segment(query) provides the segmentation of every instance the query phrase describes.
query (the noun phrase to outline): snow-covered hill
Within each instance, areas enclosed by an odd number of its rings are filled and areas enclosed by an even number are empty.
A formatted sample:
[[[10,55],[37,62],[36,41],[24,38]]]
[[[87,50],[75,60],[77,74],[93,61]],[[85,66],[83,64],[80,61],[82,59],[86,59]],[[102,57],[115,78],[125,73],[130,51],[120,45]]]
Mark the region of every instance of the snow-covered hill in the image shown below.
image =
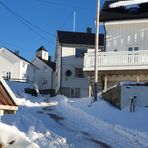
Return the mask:
[[[6,115],[2,118],[2,122],[4,122],[0,124],[0,141],[10,147],[19,148],[20,144],[25,147],[29,147],[30,146],[24,143],[30,143],[32,147],[51,148],[79,148],[84,147],[89,148],[108,147],[139,148],[143,148],[148,147],[148,120],[147,116],[148,112],[148,108],[136,108],[136,110],[133,114],[127,111],[129,110],[125,108],[122,112],[104,101],[99,97],[97,102],[93,103],[90,107],[91,98],[71,99],[67,98],[63,96],[58,96],[53,98],[35,97],[29,96],[31,95],[24,94],[23,90],[27,85],[27,88],[29,84],[13,82],[9,82],[10,87],[12,88],[14,92],[17,96],[21,105],[18,111],[15,115]],[[5,127],[8,126],[4,124],[10,125],[9,128],[10,131],[16,129],[16,136],[14,136],[14,132],[10,132],[8,137],[5,138],[8,132]],[[9,144],[12,139],[13,143]],[[17,145],[17,141],[21,142]],[[20,138],[25,140],[19,140]]]

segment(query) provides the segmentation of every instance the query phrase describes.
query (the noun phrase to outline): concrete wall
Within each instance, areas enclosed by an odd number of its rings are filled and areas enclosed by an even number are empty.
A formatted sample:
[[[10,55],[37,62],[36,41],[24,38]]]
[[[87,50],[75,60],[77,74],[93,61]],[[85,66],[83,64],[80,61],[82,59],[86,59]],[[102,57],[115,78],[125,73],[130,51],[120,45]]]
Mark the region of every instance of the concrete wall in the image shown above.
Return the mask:
[[[123,85],[121,88],[121,108],[123,108],[129,105],[129,98],[131,97],[135,97],[133,96],[137,97],[134,99],[134,105],[137,106],[148,106],[148,97],[147,99],[148,93],[148,86],[138,86],[138,84],[136,85],[132,85],[134,86],[129,85],[125,86],[127,85]]]
[[[114,87],[108,90],[103,93],[102,94],[103,99],[104,99],[109,102],[115,106],[119,108],[121,108],[121,90],[120,86],[116,86],[118,87]]]

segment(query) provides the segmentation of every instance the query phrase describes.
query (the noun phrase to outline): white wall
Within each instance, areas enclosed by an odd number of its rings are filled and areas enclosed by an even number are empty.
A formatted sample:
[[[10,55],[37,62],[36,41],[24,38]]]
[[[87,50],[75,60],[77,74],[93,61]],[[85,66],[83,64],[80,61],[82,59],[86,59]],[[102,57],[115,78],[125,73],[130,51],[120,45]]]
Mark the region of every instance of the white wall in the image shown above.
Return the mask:
[[[89,94],[89,89],[88,91],[89,86],[89,82],[87,78],[79,78],[75,77],[75,68],[83,68],[83,66],[84,58],[75,57],[75,48],[67,47],[63,47],[62,50],[62,87],[76,88],[80,88],[80,97],[87,97]],[[67,70],[71,70],[72,71],[72,75],[69,77],[68,78],[65,74]]]
[[[0,51],[0,75],[2,76],[6,76],[7,71],[8,72],[11,72],[11,78],[18,79],[20,78],[20,60],[11,53],[4,48],[1,48]]]
[[[42,90],[45,89],[51,89],[52,87],[51,80],[52,82],[51,78],[52,80],[52,72],[53,70],[47,65],[39,59],[36,57],[33,61],[32,63],[37,66],[40,70],[38,70],[36,74],[36,79],[38,80],[36,80],[40,90],[41,88]],[[47,83],[44,82],[46,81]]]
[[[131,22],[127,23],[127,20],[124,24],[124,22],[120,23],[111,23],[113,24],[108,23],[105,25],[106,29],[106,51],[115,51],[113,50],[122,51],[128,51],[128,47],[139,47],[139,50],[147,50],[148,44],[147,40],[148,36],[148,22]]]
[[[129,104],[129,98],[132,97],[136,96],[136,98],[134,102],[135,105],[138,106],[148,106],[148,97],[147,99],[148,93],[148,86],[127,86],[123,85],[122,87],[121,85],[121,108],[127,107]]]

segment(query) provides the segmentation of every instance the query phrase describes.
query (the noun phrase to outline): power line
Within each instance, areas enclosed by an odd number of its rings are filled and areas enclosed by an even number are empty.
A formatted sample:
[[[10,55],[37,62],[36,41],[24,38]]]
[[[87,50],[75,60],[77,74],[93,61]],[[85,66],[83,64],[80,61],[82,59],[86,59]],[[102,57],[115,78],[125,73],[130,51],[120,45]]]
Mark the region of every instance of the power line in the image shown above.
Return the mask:
[[[34,0],[42,3],[53,5],[56,5],[57,7],[57,5],[65,7],[68,7],[75,8],[79,6],[74,6],[69,4],[65,4],[60,2],[61,3],[57,2],[59,3],[55,2],[51,1],[53,2],[45,0],[44,0]]]
[[[56,37],[54,35],[49,33],[43,29],[33,24],[29,21],[24,18],[16,13],[16,12],[11,9],[5,4],[1,1],[0,0],[0,4],[8,11],[14,16],[16,17],[16,19],[24,25],[33,32],[39,36],[41,36],[39,37],[47,41],[48,42],[50,42],[49,39],[48,39],[38,32],[36,30],[37,30],[39,30],[43,32],[52,36],[53,38],[53,36]],[[37,29],[35,30],[34,28],[35,28]]]
[[[57,2],[53,1],[55,2],[47,0],[46,0],[34,0],[45,4],[52,5],[60,6],[68,8],[72,8],[76,10],[76,9],[80,9],[83,10],[81,9],[88,10],[89,7],[81,7],[78,5],[64,4],[66,3]]]

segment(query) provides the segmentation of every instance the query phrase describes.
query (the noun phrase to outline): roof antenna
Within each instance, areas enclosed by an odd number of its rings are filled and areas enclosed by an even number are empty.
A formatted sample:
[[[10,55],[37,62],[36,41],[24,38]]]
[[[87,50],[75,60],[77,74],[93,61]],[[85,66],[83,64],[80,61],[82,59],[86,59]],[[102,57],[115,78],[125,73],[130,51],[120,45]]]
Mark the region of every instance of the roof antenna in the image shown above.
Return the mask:
[[[75,32],[76,24],[76,12],[74,11],[73,24],[73,32]]]

